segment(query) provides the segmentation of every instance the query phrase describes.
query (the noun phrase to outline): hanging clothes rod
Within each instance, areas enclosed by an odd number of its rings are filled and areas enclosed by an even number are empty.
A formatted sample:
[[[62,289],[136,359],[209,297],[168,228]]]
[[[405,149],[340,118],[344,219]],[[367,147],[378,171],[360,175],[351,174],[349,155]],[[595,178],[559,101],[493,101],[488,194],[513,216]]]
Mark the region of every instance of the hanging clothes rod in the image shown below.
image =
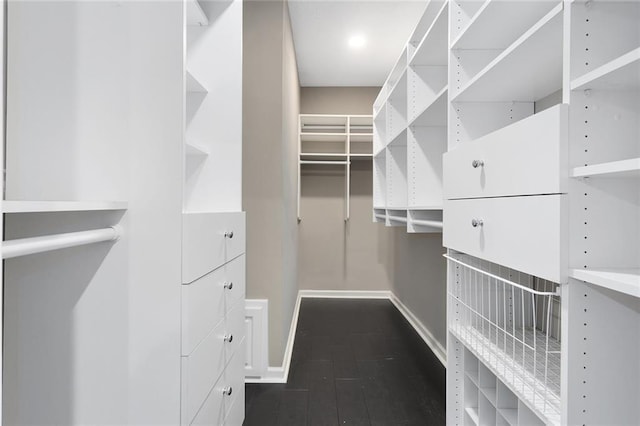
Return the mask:
[[[118,240],[122,234],[121,226],[117,225],[116,226],[100,229],[36,237],[2,241],[2,258],[6,259],[38,253],[83,245],[101,242]]]
[[[304,160],[306,161],[300,161],[300,164],[327,164],[342,165],[350,163],[347,161],[308,161]]]
[[[442,221],[426,220],[416,219],[412,219],[412,223],[416,225],[427,226],[436,228],[443,229],[443,225]]]

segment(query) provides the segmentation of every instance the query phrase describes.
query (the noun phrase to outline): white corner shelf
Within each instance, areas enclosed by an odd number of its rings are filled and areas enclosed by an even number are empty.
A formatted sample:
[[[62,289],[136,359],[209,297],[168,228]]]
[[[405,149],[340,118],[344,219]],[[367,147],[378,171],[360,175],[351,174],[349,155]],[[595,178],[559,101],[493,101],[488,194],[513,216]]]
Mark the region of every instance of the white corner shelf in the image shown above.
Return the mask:
[[[503,49],[507,47],[534,23],[532,17],[539,19],[556,4],[561,2],[546,1],[516,2],[517,1],[486,0],[471,19],[465,30],[452,42],[451,49]]]
[[[505,50],[474,77],[456,94],[452,97],[451,102],[472,102],[476,101],[495,102],[531,102],[536,101],[560,89],[562,85],[562,20],[563,4],[559,4],[540,20],[509,47]]]
[[[591,177],[614,178],[636,178],[640,177],[640,158],[629,159],[586,166],[577,167],[571,170],[570,176],[574,178]]]
[[[189,93],[198,93],[205,94],[209,92],[195,77],[188,69],[186,72],[186,91]]]
[[[185,145],[185,151],[186,155],[193,156],[208,156],[209,154],[208,150],[202,146],[196,143],[192,142],[187,142]]]
[[[421,112],[409,122],[409,127],[414,126],[447,126],[447,102],[448,86],[445,86],[424,109],[422,112]]]
[[[204,26],[209,25],[209,21],[207,17],[198,0],[185,0],[186,5],[186,20],[188,26]]]
[[[640,268],[635,268],[623,269],[613,268],[607,269],[603,268],[601,269],[572,269],[570,272],[570,277],[579,280],[587,282],[595,285],[613,290],[639,298],[640,298]]]
[[[128,208],[128,203],[123,201],[20,201],[4,200],[2,203],[2,213],[27,213],[50,212],[94,211],[125,210]]]
[[[592,89],[615,90],[636,90],[640,89],[640,47],[623,55],[572,81],[571,86],[571,90]]]
[[[410,66],[433,65],[447,65],[448,57],[447,43],[448,35],[448,2],[444,2],[432,24],[427,31],[424,37],[418,46],[410,62]]]

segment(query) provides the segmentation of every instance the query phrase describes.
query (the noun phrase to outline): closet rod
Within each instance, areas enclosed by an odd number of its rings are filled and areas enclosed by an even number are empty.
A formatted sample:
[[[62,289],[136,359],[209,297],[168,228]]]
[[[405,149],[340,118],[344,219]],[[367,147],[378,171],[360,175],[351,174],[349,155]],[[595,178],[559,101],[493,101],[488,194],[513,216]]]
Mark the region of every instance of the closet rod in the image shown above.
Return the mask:
[[[427,226],[428,226],[441,229],[443,228],[443,224],[442,221],[425,220],[417,219],[412,219],[411,222],[416,225]]]
[[[300,164],[327,164],[344,165],[350,163],[347,161],[300,161]]]
[[[108,241],[114,241],[120,238],[122,233],[120,225],[101,229],[44,236],[3,241],[2,244],[2,258],[6,259],[38,253],[94,243]]]

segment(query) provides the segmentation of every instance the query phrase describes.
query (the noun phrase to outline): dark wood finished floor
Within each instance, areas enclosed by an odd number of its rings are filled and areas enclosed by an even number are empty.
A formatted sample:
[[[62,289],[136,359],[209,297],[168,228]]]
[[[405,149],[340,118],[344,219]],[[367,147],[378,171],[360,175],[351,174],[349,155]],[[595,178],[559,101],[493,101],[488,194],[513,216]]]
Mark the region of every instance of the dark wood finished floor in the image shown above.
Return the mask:
[[[302,299],[289,376],[287,384],[246,384],[246,418],[243,426],[291,425],[296,426],[373,425],[377,426],[414,425],[445,425],[445,369],[396,308],[387,300],[331,299]]]

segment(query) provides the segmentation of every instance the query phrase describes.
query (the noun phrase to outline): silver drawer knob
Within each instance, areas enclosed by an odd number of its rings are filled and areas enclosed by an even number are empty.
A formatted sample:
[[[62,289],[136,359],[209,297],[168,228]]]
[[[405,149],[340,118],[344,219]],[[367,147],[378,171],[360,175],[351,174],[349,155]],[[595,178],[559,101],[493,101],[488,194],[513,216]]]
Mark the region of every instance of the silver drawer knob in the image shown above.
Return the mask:
[[[223,395],[227,396],[231,396],[233,391],[232,387],[230,386],[223,388]]]
[[[224,284],[224,288],[230,290],[232,290],[233,286],[233,282],[225,282]]]
[[[473,160],[472,163],[472,167],[474,168],[483,167],[484,165],[484,161],[482,160]]]
[[[471,222],[471,224],[474,228],[479,226],[483,226],[483,221],[484,220],[480,219],[473,218]]]
[[[233,231],[228,231],[224,233],[224,235],[225,237],[230,239],[233,238],[234,234]]]
[[[224,336],[224,341],[228,343],[231,343],[233,340],[233,335],[231,334],[227,335]]]

